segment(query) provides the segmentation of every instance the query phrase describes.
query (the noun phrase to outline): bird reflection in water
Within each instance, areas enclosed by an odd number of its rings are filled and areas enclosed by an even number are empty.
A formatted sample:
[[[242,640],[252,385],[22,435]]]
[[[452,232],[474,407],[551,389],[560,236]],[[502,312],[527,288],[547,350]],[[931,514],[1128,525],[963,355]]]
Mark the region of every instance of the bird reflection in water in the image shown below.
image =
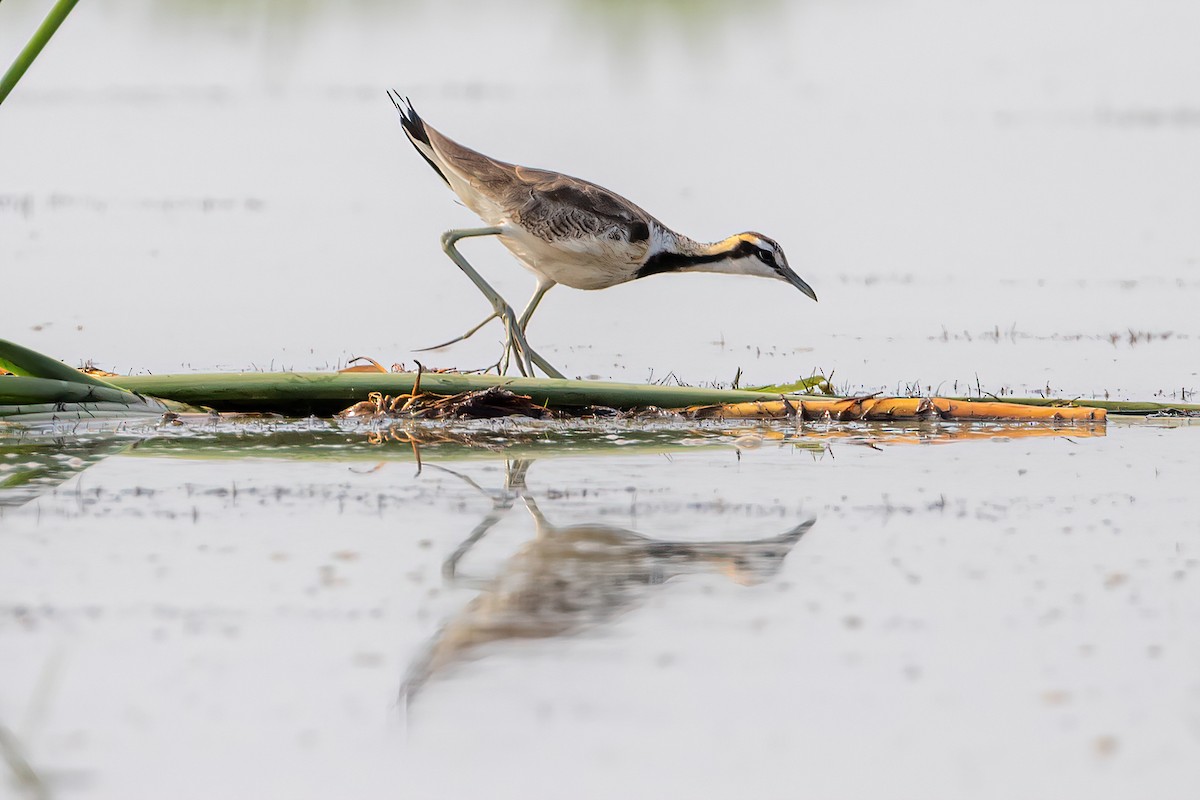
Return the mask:
[[[718,572],[745,586],[761,583],[777,575],[788,553],[816,520],[809,519],[776,536],[746,541],[681,542],[653,539],[627,529],[597,522],[558,527],[545,518],[526,486],[524,478],[533,460],[509,461],[504,490],[491,494],[467,477],[445,469],[491,497],[493,508],[445,563],[443,573],[449,582],[463,582],[458,575],[459,560],[520,500],[533,518],[536,535],[503,563],[495,577],[478,585],[482,592],[443,626],[409,667],[399,698],[405,707],[429,680],[460,662],[476,657],[494,643],[565,636],[618,617],[644,600],[655,586],[682,575]]]

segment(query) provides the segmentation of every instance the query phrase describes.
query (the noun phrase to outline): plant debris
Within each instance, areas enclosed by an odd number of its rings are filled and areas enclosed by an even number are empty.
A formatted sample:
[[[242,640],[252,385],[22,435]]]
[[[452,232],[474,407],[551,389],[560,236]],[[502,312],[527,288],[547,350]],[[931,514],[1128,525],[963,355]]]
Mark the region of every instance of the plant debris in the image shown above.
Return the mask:
[[[349,366],[337,371],[341,373],[402,373],[407,371],[403,363],[393,363],[390,369],[385,368],[376,360],[367,356],[357,356],[349,359]],[[361,364],[355,364],[360,361],[364,361],[369,363]]]
[[[458,418],[485,419],[510,416],[520,416],[535,419],[549,419],[557,417],[550,409],[534,402],[530,397],[516,394],[499,386],[449,395],[441,395],[419,392],[419,384],[412,394],[393,397],[377,392],[370,393],[368,400],[360,402],[337,414],[340,419],[380,419],[398,417],[417,419],[435,419]]]

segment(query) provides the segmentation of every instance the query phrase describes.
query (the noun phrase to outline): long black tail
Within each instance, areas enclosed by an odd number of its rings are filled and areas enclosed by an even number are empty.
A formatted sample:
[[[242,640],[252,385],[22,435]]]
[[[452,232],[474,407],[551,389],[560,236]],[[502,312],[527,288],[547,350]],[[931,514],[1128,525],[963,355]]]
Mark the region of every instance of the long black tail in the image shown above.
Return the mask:
[[[442,170],[422,147],[422,144],[432,152],[433,147],[424,122],[415,110],[408,98],[403,97],[393,90],[389,90],[387,94],[399,113],[402,127],[414,147],[422,157],[449,187],[450,182]]]

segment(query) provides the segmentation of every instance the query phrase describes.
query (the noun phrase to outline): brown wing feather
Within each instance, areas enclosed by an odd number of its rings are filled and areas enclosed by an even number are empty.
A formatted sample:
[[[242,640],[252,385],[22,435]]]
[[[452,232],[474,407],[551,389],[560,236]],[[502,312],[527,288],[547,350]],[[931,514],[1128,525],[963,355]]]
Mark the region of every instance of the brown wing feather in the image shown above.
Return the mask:
[[[425,130],[433,147],[455,173],[473,187],[513,213],[513,220],[547,241],[596,237],[618,239],[634,243],[648,241],[651,224],[659,224],[652,216],[628,200],[600,186],[555,172],[515,165],[494,159],[459,144],[426,125]]]
[[[478,190],[498,199],[504,198],[514,185],[520,184],[516,166],[489,157],[450,139],[426,124],[425,129],[431,145],[437,153],[457,175]]]
[[[632,243],[648,241],[652,218],[638,207],[603,188],[577,179],[551,173],[540,173],[544,177],[536,182],[528,182],[528,198],[515,215],[514,220],[545,240],[585,238],[589,237],[617,239]],[[519,175],[526,170],[517,169]]]

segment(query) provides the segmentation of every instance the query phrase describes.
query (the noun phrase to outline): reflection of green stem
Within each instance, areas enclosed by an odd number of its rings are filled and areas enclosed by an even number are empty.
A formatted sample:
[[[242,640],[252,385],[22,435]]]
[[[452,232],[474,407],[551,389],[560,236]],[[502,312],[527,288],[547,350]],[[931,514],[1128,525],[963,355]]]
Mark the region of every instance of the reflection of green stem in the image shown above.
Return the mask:
[[[730,449],[733,438],[722,435],[716,427],[712,431],[669,429],[648,432],[621,428],[618,442],[605,437],[614,429],[598,427],[593,430],[536,428],[525,431],[481,428],[474,431],[460,429],[456,438],[450,439],[451,430],[437,426],[395,427],[401,438],[390,438],[388,428],[380,429],[384,439],[373,445],[366,428],[357,433],[352,429],[317,431],[279,431],[263,437],[249,437],[238,433],[218,433],[202,437],[166,436],[140,440],[136,446],[124,451],[123,456],[178,458],[192,460],[220,460],[263,459],[296,461],[369,462],[414,462],[415,458],[412,440],[416,440],[422,459],[431,462],[549,458],[566,457],[678,454],[711,447]],[[823,444],[814,442],[810,449],[821,452]]]
[[[58,0],[46,18],[9,69],[0,80],[0,103],[2,103],[79,0]]]
[[[8,465],[8,469],[0,473],[0,507],[21,505],[34,497],[63,483],[83,470],[108,457],[136,445],[121,437],[94,439],[90,438],[72,442],[48,437],[22,437],[11,441],[0,435],[0,460]]]
[[[16,735],[0,724],[0,756],[8,765],[18,784],[29,790],[31,796],[39,800],[49,797],[45,785],[26,757],[22,746]]]

